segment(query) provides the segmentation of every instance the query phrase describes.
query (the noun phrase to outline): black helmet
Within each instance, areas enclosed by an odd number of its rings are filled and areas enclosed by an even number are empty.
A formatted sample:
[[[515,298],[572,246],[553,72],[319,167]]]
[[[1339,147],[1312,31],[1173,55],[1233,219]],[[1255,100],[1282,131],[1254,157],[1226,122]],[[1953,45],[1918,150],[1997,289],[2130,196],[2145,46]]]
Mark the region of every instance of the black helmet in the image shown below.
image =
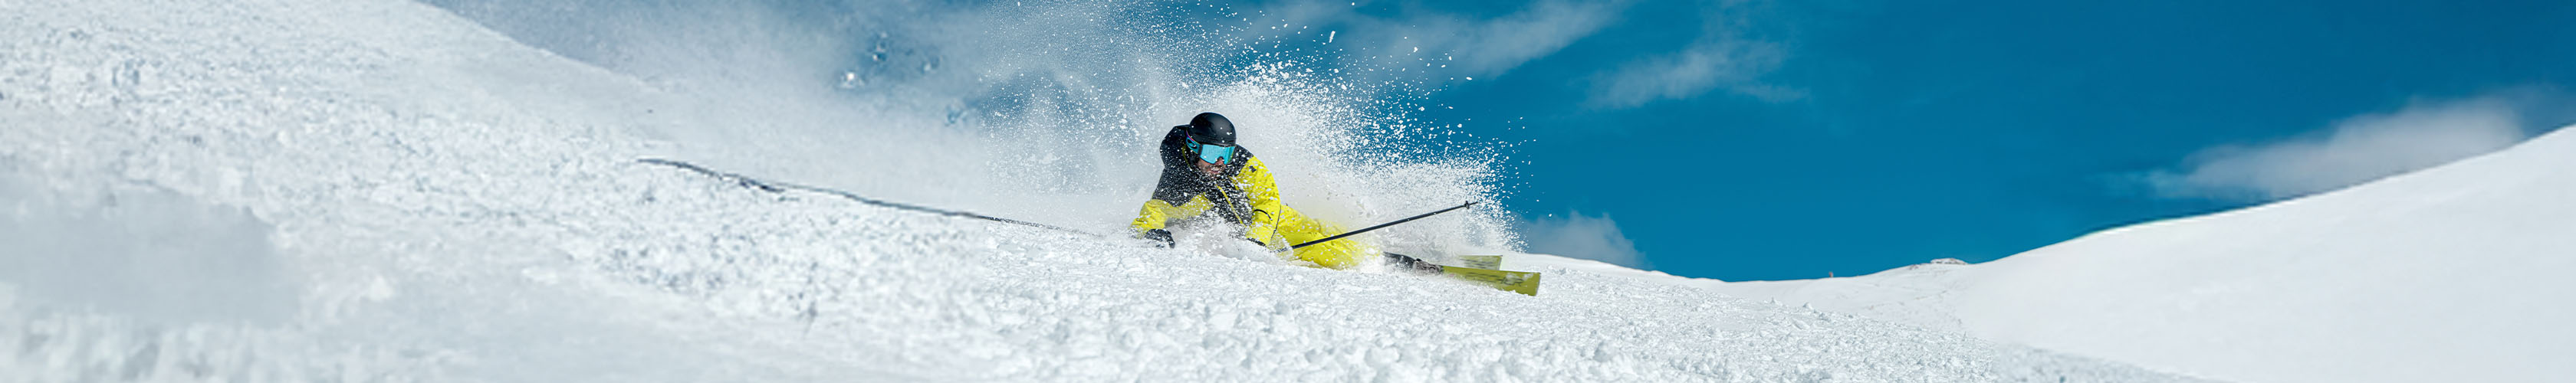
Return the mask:
[[[1186,127],[1186,132],[1191,140],[1204,144],[1230,147],[1236,145],[1236,134],[1233,124],[1225,117],[1217,113],[1207,112],[1196,115]]]

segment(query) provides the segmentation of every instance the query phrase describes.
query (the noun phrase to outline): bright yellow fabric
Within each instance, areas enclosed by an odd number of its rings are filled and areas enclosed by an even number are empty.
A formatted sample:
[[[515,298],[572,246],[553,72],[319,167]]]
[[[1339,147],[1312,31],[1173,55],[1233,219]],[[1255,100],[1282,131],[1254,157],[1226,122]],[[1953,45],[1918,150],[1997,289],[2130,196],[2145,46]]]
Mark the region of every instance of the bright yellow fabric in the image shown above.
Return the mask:
[[[1371,248],[1355,238],[1345,238],[1295,249],[1295,257],[1329,268],[1347,269],[1358,265],[1372,253]],[[1275,221],[1278,235],[1283,236],[1286,241],[1272,246],[1284,246],[1316,240],[1344,233],[1342,229],[1305,216],[1293,209],[1282,206],[1282,210]]]
[[[1275,248],[1283,247],[1293,243],[1281,243],[1277,236],[1276,225],[1286,207],[1279,200],[1274,178],[1267,169],[1265,164],[1256,157],[1248,157],[1243,167],[1232,179],[1235,187],[1243,192],[1253,212],[1253,217],[1246,225],[1245,237]]]
[[[1284,205],[1279,199],[1275,181],[1265,164],[1256,157],[1248,159],[1242,168],[1231,180],[1235,187],[1243,192],[1253,211],[1243,236],[1275,249],[1340,234],[1342,229],[1310,218]],[[1339,240],[1296,249],[1294,257],[1328,268],[1345,269],[1358,265],[1372,250],[1353,237]],[[1178,207],[1160,199],[1150,199],[1143,204],[1138,217],[1130,225],[1139,233],[1165,227],[1171,219],[1196,216],[1204,213],[1214,205],[1204,196],[1195,196]]]
[[[1131,222],[1131,226],[1140,234],[1146,231],[1165,228],[1171,219],[1196,216],[1205,212],[1213,205],[1205,196],[1195,196],[1181,205],[1176,206],[1160,199],[1149,199],[1140,209],[1140,216]]]

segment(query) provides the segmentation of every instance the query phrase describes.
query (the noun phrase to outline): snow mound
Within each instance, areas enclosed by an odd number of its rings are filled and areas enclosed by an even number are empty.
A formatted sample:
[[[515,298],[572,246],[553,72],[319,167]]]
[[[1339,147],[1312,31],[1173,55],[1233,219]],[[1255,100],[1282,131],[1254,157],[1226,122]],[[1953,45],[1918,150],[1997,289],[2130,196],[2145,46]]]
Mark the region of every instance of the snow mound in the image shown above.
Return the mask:
[[[1590,265],[1530,264],[1552,274],[1537,298],[1415,276],[1320,270],[865,206],[830,197],[754,192],[735,184],[632,160],[669,155],[697,142],[664,140],[661,127],[759,121],[763,110],[674,92],[527,47],[429,6],[395,0],[103,1],[32,0],[9,3],[0,32],[0,223],[0,374],[24,381],[890,381],[1214,380],[1389,381],[2183,381],[2133,368],[1852,316],[1711,296],[1703,290],[1639,282]],[[882,179],[873,187],[938,189],[911,179]]]
[[[2569,303],[2576,281],[2563,276],[2576,260],[2576,130],[2563,128],[2505,150],[2338,191],[2219,214],[2155,222],[2109,230],[1976,266],[1921,265],[1860,277],[1794,281],[1730,283],[1716,288],[1732,295],[1808,304],[1827,310],[1970,332],[1987,338],[2130,363],[2166,371],[2227,380],[2289,382],[2542,381],[2575,376],[2576,330],[2564,325],[2576,320],[2576,306]]]

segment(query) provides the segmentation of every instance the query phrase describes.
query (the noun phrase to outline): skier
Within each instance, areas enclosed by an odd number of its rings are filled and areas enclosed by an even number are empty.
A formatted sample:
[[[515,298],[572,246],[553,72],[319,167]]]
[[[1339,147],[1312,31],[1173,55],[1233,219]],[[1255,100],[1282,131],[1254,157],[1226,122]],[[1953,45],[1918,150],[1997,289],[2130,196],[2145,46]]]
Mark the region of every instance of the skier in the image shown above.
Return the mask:
[[[1242,237],[1275,250],[1341,233],[1342,229],[1307,217],[1280,202],[1275,182],[1265,165],[1249,151],[1239,146],[1233,123],[1218,113],[1199,113],[1186,125],[1176,126],[1161,139],[1160,152],[1164,166],[1157,187],[1132,224],[1140,237],[1153,240],[1168,248],[1174,242],[1166,228],[1169,220],[1211,213],[1243,228]],[[1348,269],[1377,250],[1347,238],[1295,249],[1295,257],[1327,268]]]

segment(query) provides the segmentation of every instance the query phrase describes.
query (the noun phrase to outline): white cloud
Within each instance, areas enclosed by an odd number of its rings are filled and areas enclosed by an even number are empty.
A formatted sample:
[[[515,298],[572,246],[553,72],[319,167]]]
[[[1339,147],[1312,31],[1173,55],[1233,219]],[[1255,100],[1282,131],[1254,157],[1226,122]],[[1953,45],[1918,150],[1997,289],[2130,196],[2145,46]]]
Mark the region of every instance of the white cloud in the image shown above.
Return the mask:
[[[1477,19],[1442,13],[1424,13],[1394,18],[1380,18],[1360,14],[1342,2],[1303,2],[1274,5],[1262,13],[1291,25],[1325,25],[1335,37],[1335,44],[1359,47],[1388,69],[1403,69],[1426,75],[1464,77],[1494,76],[1555,53],[1609,25],[1627,5],[1628,1],[1585,1],[1541,0],[1513,13],[1488,19]]]
[[[2252,146],[2232,145],[2209,148],[2191,156],[2179,169],[2158,170],[2144,175],[2143,181],[2161,197],[2243,200],[2273,200],[2330,191],[2505,148],[2530,137],[2514,101],[2504,97],[2485,97],[2468,100],[2414,105],[2394,113],[2363,115],[2338,122],[2331,130],[2284,141]]]
[[[1426,24],[1405,33],[1411,39],[1399,39],[1389,44],[1420,46],[1427,52],[1439,52],[1442,56],[1422,56],[1437,65],[1450,65],[1461,74],[1469,76],[1486,76],[1499,74],[1522,64],[1557,52],[1581,38],[1595,33],[1607,24],[1621,6],[1611,2],[1594,2],[1542,1],[1511,15],[1479,22],[1468,22],[1451,19],[1424,20]]]
[[[1598,108],[1620,108],[1633,107],[1661,100],[1689,98],[1722,88],[1741,94],[1775,102],[1804,97],[1802,90],[1761,83],[1759,78],[1778,67],[1788,57],[1781,44],[1746,37],[1746,2],[1734,1],[1711,9],[1707,14],[1703,34],[1697,41],[1677,52],[1632,62],[1612,71],[1594,76],[1592,94],[1585,104]]]
[[[1649,266],[1630,239],[1624,235],[1613,220],[1606,214],[1597,217],[1584,215],[1579,212],[1572,212],[1562,217],[1545,217],[1522,222],[1519,231],[1528,252],[1596,260],[1641,269]]]
[[[1620,108],[1638,106],[1655,101],[1693,97],[1723,87],[1739,93],[1770,101],[1778,101],[1799,98],[1804,94],[1797,90],[1758,83],[1757,78],[1779,65],[1784,55],[1774,44],[1726,39],[1715,39],[1698,43],[1681,52],[1630,64],[1597,79],[1591,97],[1587,102],[1590,106]]]

